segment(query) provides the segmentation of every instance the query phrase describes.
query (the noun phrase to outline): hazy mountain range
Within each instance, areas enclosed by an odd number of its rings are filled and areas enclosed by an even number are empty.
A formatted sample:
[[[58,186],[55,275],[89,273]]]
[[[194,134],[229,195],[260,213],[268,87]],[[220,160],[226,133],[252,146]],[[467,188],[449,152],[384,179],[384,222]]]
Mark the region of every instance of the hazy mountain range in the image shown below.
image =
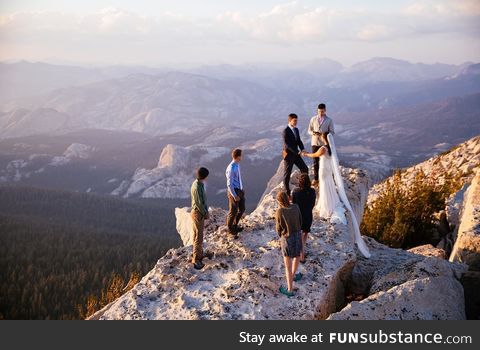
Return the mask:
[[[0,181],[115,194],[123,196],[166,196],[165,188],[190,178],[199,160],[213,169],[211,189],[219,199],[224,197],[224,169],[229,160],[229,149],[240,146],[246,150],[245,168],[253,170],[250,187],[259,187],[251,195],[252,201],[259,198],[268,180],[278,167],[281,151],[280,132],[286,123],[288,114],[294,112],[299,115],[299,125],[307,145],[309,141],[305,132],[310,117],[315,114],[318,102],[326,102],[329,116],[334,119],[337,132],[337,143],[343,163],[369,169],[383,178],[393,167],[401,167],[416,163],[480,133],[480,64],[467,63],[460,65],[411,63],[390,58],[376,58],[347,67],[328,59],[283,64],[233,65],[202,66],[181,71],[147,67],[76,67],[24,62],[0,64]],[[169,168],[159,162],[164,151],[170,155]]]

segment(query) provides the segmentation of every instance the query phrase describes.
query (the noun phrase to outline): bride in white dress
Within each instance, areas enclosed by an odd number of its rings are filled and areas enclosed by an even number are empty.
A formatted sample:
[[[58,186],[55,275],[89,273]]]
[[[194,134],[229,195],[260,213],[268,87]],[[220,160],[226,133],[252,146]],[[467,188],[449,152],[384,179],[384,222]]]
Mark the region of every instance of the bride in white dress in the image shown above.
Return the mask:
[[[303,155],[312,158],[320,157],[319,166],[319,194],[315,209],[319,213],[320,217],[330,219],[331,222],[340,222],[347,225],[347,220],[345,214],[345,208],[350,212],[355,236],[355,240],[360,251],[365,257],[370,258],[370,253],[360,234],[359,226],[352,208],[346,195],[342,179],[339,168],[339,164],[334,141],[332,135],[328,133],[322,133],[321,138],[324,144],[317,152],[313,153],[302,152]]]
[[[322,218],[331,218],[336,208],[341,205],[334,181],[333,176],[333,172],[331,162],[331,150],[327,143],[327,145],[320,148],[314,155],[320,157],[319,166],[319,193],[321,194],[318,199],[316,204],[315,209]]]

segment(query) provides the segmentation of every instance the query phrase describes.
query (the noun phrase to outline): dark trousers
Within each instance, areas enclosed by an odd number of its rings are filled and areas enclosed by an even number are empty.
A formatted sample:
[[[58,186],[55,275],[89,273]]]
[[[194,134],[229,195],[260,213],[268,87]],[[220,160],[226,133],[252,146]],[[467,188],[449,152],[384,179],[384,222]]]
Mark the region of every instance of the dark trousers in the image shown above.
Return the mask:
[[[236,230],[239,222],[242,216],[245,211],[245,196],[243,191],[239,189],[235,189],[236,194],[240,197],[240,201],[235,201],[235,199],[227,189],[227,193],[229,204],[229,211],[227,217],[227,224],[229,232],[236,235],[237,231]]]
[[[318,181],[319,179],[319,157],[315,157],[317,158],[313,158],[314,177],[314,179]],[[312,153],[314,153],[318,151],[322,146],[312,145]]]
[[[290,178],[293,168],[294,164],[295,165],[299,168],[302,173],[307,173],[308,175],[308,167],[300,156],[296,156],[293,160],[286,160],[288,159],[283,160],[284,166],[284,185],[285,189],[289,196],[291,193],[289,184],[290,182]]]

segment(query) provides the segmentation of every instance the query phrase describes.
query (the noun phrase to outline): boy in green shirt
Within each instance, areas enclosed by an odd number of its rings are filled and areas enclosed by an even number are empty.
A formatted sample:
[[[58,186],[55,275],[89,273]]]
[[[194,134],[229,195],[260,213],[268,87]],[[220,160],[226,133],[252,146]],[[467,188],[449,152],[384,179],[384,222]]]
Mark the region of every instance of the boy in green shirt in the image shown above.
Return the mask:
[[[202,269],[204,265],[202,261],[203,257],[211,258],[214,254],[210,252],[203,252],[203,235],[205,220],[209,218],[208,208],[204,183],[209,174],[208,169],[202,167],[197,170],[197,179],[192,183],[191,190],[191,205],[192,209],[191,213],[193,224],[193,252],[192,259],[193,267],[198,270]]]

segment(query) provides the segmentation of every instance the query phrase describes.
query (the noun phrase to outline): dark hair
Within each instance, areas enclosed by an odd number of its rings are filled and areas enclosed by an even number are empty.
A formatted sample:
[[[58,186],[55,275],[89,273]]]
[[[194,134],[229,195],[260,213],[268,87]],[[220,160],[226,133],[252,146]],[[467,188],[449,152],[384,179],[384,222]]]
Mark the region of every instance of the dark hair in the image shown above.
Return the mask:
[[[320,103],[318,106],[318,109],[322,109],[325,110],[326,109],[326,105],[324,103]]]
[[[209,170],[207,168],[201,167],[197,170],[196,175],[198,180],[203,180],[208,177],[209,173]]]
[[[326,144],[325,145],[327,148],[327,150],[330,156],[331,156],[332,152],[331,153],[331,148],[327,137],[329,133],[330,132],[325,132],[321,134],[322,139],[324,140]]]
[[[299,179],[299,187],[302,189],[310,188],[311,187],[311,183],[310,178],[308,174],[302,173]]]
[[[293,119],[297,119],[299,117],[294,113],[290,113],[288,117],[289,121]]]
[[[232,158],[236,159],[237,158],[241,156],[242,154],[242,150],[240,149],[234,149],[232,152]]]
[[[290,206],[290,203],[289,198],[287,192],[283,191],[279,191],[281,192],[278,192],[276,198],[280,206],[286,208]]]

